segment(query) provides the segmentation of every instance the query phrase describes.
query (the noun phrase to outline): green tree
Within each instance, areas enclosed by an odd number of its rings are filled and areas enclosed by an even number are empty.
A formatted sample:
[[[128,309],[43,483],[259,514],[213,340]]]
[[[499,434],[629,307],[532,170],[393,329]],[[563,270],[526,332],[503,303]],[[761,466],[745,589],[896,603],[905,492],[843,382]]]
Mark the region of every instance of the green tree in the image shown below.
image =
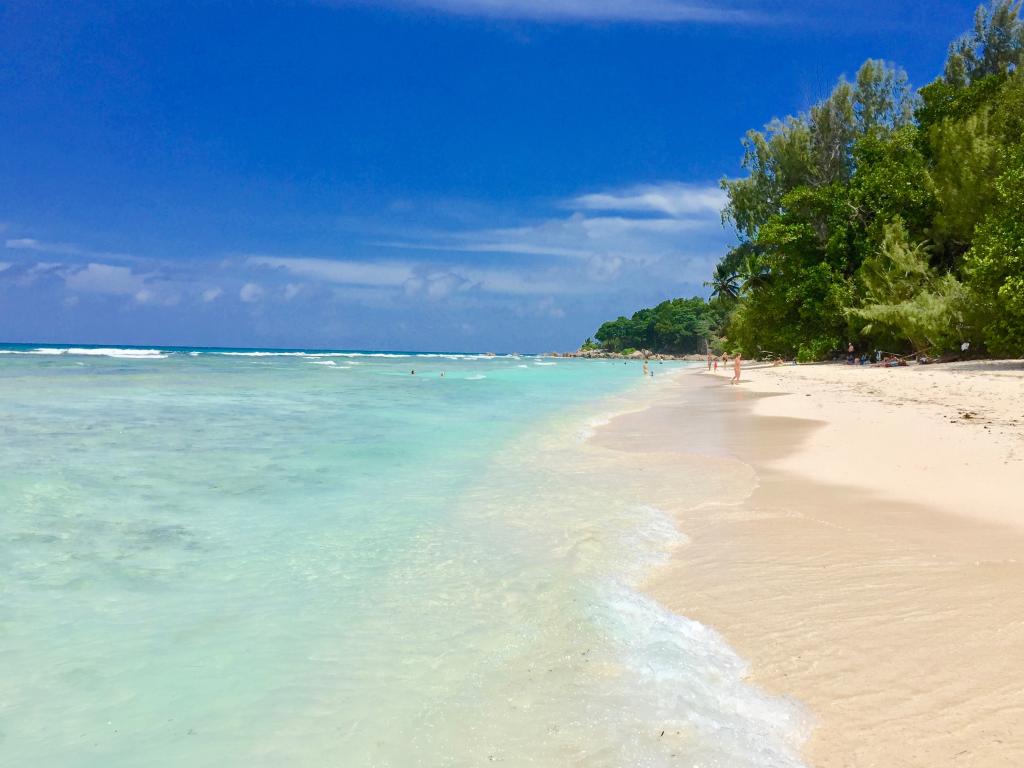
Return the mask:
[[[978,228],[975,241],[965,258],[964,270],[985,343],[994,355],[1024,356],[1024,142],[1008,150],[1003,174],[996,180],[997,203]]]
[[[748,251],[743,258],[736,276],[741,284],[741,290],[748,293],[764,287],[770,278],[771,272],[768,265],[761,256],[754,252]]]
[[[953,275],[940,273],[931,267],[923,243],[910,243],[904,223],[898,217],[886,225],[881,247],[864,261],[859,275],[866,289],[864,306],[849,309],[848,313],[869,323],[864,332],[871,333],[874,324],[878,324],[911,341],[916,350],[946,351],[964,337],[967,303],[965,289]]]
[[[811,180],[811,133],[806,121],[799,118],[789,117],[785,121],[775,120],[767,125],[764,132],[753,130],[749,131],[743,141],[744,153],[741,165],[748,174],[746,178],[732,180],[722,179],[721,186],[727,192],[728,201],[723,213],[723,220],[731,224],[745,240],[754,240],[761,226],[780,210],[782,198],[786,192]]]
[[[856,116],[855,89],[842,77],[829,97],[811,108],[806,118],[810,131],[811,171],[811,186],[821,186],[846,181],[852,173],[850,150],[857,131]]]
[[[660,353],[684,354],[703,351],[707,342],[716,338],[721,327],[725,311],[721,303],[707,302],[702,298],[695,297],[688,299],[679,298],[665,301],[652,308],[640,309],[629,318],[621,316],[615,320],[603,323],[594,336],[604,349],[616,352],[631,348],[649,350]]]
[[[1021,262],[1024,213],[1024,166],[1024,27],[1020,20],[1021,0],[996,0],[977,9],[973,30],[951,44],[944,74],[914,95],[903,70],[882,61],[868,59],[851,82],[841,78],[831,93],[804,113],[771,121],[760,131],[749,131],[743,141],[743,178],[722,180],[727,199],[722,221],[735,229],[739,242],[720,262],[710,283],[715,301],[726,309],[722,327],[730,345],[750,354],[765,350],[812,360],[826,356],[854,335],[890,348],[945,348],[981,331],[989,350],[1019,355],[1024,341],[1024,266]]]
[[[982,110],[961,120],[946,120],[932,128],[931,142],[935,159],[932,170],[939,206],[934,222],[933,237],[939,245],[957,256],[965,251],[972,241],[976,224],[994,202],[994,181],[998,174],[999,142],[992,134],[988,110]]]
[[[712,296],[722,300],[733,300],[737,298],[740,289],[739,280],[739,276],[723,262],[716,265],[711,280],[704,283],[705,287],[711,288],[711,292]]]
[[[918,147],[916,127],[905,126],[886,134],[870,133],[859,138],[853,150],[857,172],[846,192],[845,209],[842,215],[835,217],[833,251],[846,248],[847,271],[856,271],[865,255],[877,248],[882,235],[881,226],[897,215],[904,220],[909,231],[915,238],[923,238],[928,234],[935,216],[938,204],[934,182],[926,158]]]
[[[857,132],[861,134],[868,134],[878,129],[895,130],[910,125],[913,119],[917,99],[911,88],[905,71],[880,60],[868,59],[858,71],[855,82],[854,105]]]
[[[979,79],[994,75],[1001,75],[1021,66],[1024,49],[1024,28],[1019,17],[1021,5],[1019,0],[993,0],[989,7],[979,6],[975,13],[973,31],[963,36],[951,44],[944,75],[946,81],[955,86],[965,86]]]

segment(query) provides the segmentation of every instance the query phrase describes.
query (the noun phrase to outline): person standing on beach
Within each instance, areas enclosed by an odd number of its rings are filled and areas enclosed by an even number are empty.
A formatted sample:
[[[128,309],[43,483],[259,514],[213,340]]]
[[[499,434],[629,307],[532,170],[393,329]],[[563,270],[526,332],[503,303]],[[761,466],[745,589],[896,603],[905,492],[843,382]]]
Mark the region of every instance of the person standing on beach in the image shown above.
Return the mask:
[[[734,359],[734,375],[729,383],[733,384],[738,384],[740,380],[741,368],[741,354],[737,353]]]

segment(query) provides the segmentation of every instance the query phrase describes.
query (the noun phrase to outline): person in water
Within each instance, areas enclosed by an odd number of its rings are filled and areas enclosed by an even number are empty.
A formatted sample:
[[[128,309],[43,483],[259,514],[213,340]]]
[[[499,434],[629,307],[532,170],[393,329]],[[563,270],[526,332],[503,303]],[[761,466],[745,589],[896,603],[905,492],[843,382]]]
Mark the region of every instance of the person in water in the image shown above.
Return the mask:
[[[737,353],[734,359],[734,375],[729,383],[733,384],[737,384],[740,382],[741,366],[741,354]]]

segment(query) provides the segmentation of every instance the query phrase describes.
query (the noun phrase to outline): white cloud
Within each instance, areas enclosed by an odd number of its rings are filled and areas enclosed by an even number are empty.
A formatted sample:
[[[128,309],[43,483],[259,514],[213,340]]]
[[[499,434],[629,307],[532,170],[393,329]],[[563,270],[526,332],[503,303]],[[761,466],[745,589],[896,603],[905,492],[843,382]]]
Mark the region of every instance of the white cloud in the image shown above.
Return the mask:
[[[567,313],[550,298],[542,299],[537,305],[536,313],[541,316],[549,316],[556,319],[563,319]]]
[[[68,256],[98,259],[112,259],[117,260],[132,259],[130,255],[91,250],[72,243],[66,243],[42,241],[32,238],[14,238],[5,240],[5,247],[12,250],[29,251],[64,256]]]
[[[571,215],[541,219],[515,227],[441,232],[425,235],[422,239],[388,244],[392,247],[455,254],[478,254],[481,262],[490,254],[507,254],[515,260],[506,259],[500,269],[474,264],[448,267],[482,291],[515,295],[597,293],[611,290],[624,273],[644,274],[647,280],[668,280],[670,284],[700,284],[710,270],[709,264],[725,249],[729,235],[722,229],[719,212],[721,201],[718,189],[693,185],[674,184],[633,187],[620,191],[591,193],[561,204],[577,208]],[[602,212],[591,216],[590,210]]]
[[[159,304],[165,306],[171,306],[175,305],[180,301],[180,297],[177,293],[163,294],[151,288],[143,288],[135,293],[133,297],[136,302],[140,304]]]
[[[456,273],[452,272],[445,273],[435,273],[428,276],[425,285],[425,292],[428,297],[435,300],[444,298],[448,296],[453,292],[457,290],[465,290],[470,287],[465,279]]]
[[[24,250],[57,254],[74,255],[78,255],[81,251],[76,247],[70,244],[52,243],[45,243],[32,238],[14,238],[5,240],[5,247],[16,250]]]
[[[560,293],[573,290],[571,284],[548,278],[544,271],[535,269],[527,273],[506,269],[481,268],[472,266],[445,264],[432,265],[393,261],[371,262],[292,257],[249,256],[245,264],[278,269],[312,280],[355,288],[390,289],[401,288],[407,296],[421,296],[434,300],[443,299],[455,294],[477,290],[490,293],[527,294]],[[303,286],[290,283],[284,286],[285,299],[292,298]],[[376,293],[372,295],[377,301],[382,294]]]
[[[524,241],[517,241],[513,236],[518,232],[531,231],[526,229],[487,230],[451,235],[456,238],[463,238],[462,243],[457,239],[447,243],[404,241],[383,241],[371,243],[376,246],[390,248],[429,251],[483,253],[509,253],[527,255],[544,255],[571,258],[587,258],[588,252],[583,249],[564,248],[551,245],[541,245]],[[486,234],[490,232],[491,240],[486,239]]]
[[[716,186],[704,186],[672,182],[658,184],[639,185],[616,191],[601,192],[582,195],[569,201],[568,205],[578,210],[630,212],[661,214],[676,218],[711,213],[718,215],[727,202],[725,192]]]
[[[719,212],[726,199],[716,186],[665,182],[585,194],[559,203],[557,207],[573,209],[570,216],[545,218],[515,227],[439,232],[414,240],[377,244],[385,247],[454,253],[505,254],[527,257],[550,257],[555,260],[578,260],[586,265],[582,276],[595,282],[616,276],[626,264],[641,266],[672,259],[680,266],[685,266],[688,254],[718,250],[723,234]],[[687,276],[693,283],[704,279],[702,272]]]
[[[56,253],[76,258],[37,263],[30,269],[16,269],[19,279],[64,281],[70,292],[117,295],[137,305],[172,305],[187,297],[193,302],[212,303],[226,294],[216,283],[233,284],[241,302],[293,301],[299,294],[390,309],[442,302],[464,307],[509,306],[559,298],[607,295],[654,284],[667,294],[697,288],[730,239],[721,226],[719,210],[724,201],[718,187],[669,181],[590,191],[562,201],[550,201],[531,218],[510,219],[508,211],[477,210],[462,220],[512,222],[512,226],[409,230],[395,242],[367,244],[406,251],[388,258],[326,258],[300,255],[236,254],[217,262],[198,260],[135,260],[123,266],[86,256],[96,252],[71,244],[23,238],[4,240],[7,248],[40,253]],[[551,303],[542,310],[555,319],[566,310]],[[451,217],[433,217],[434,221],[454,221]]]
[[[568,274],[547,270],[542,272],[535,269],[529,270],[506,270],[494,269],[462,268],[458,270],[463,277],[479,288],[490,293],[517,295],[534,295],[574,293],[585,289]]]
[[[359,304],[364,306],[390,310],[396,308],[401,295],[392,287],[340,286],[332,286],[328,294],[337,302]]]
[[[57,265],[41,263],[36,265],[36,269],[61,274],[68,289],[75,292],[114,296],[127,296],[139,304],[152,304],[164,306],[173,306],[180,301],[181,296],[171,283],[156,279],[156,275],[136,273],[128,267],[91,262],[84,267],[73,265]]]
[[[33,285],[40,281],[46,281],[55,279],[63,281],[66,276],[67,271],[64,264],[57,262],[39,262],[32,264],[28,263],[20,264],[16,262],[9,267],[13,284],[23,288]]]
[[[374,287],[389,286],[398,287],[414,277],[414,265],[403,262],[372,262],[336,260],[317,258],[260,256],[255,255],[245,258],[246,265],[282,269],[292,274],[326,282],[342,284]]]
[[[136,295],[145,288],[145,278],[132,272],[131,268],[98,263],[89,263],[86,267],[69,272],[65,277],[65,284],[69,289],[80,292],[117,295]]]
[[[262,296],[264,292],[263,288],[259,285],[252,282],[248,282],[242,286],[239,292],[239,297],[243,302],[252,303],[258,301]]]
[[[8,262],[0,262],[0,272],[2,272],[8,269],[12,266],[12,264]]]
[[[741,9],[725,7],[723,3],[700,2],[695,0],[385,0],[393,6],[421,8],[453,14],[555,22],[581,21],[586,22],[626,22],[669,23],[699,22],[710,23],[751,23],[759,21],[759,17]],[[337,4],[346,0],[333,0]]]

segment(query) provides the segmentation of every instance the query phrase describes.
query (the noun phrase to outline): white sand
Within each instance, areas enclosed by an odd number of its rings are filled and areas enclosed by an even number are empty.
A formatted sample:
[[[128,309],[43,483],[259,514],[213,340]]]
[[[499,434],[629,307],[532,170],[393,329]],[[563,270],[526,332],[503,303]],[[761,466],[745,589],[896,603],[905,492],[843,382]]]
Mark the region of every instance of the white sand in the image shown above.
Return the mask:
[[[817,723],[806,747],[806,760],[813,766],[1024,766],[1024,364],[969,364],[872,370],[842,366],[794,366],[745,371],[741,386],[727,386],[728,375],[686,374],[646,412],[618,417],[595,438],[606,446],[629,452],[709,450],[720,451],[754,468],[759,486],[745,501],[690,509],[676,505],[680,525],[692,542],[651,580],[650,591],[674,610],[717,628],[752,664],[751,680],[772,691],[796,697],[808,706]],[[656,501],[672,509],[671,493]]]
[[[1024,361],[989,361],[886,369],[843,365],[785,366],[747,370],[742,386],[761,393],[786,395],[758,400],[754,414],[822,420],[823,424],[802,447],[772,466],[818,481],[865,486],[891,499],[899,499],[946,511],[1024,528]],[[1004,486],[1015,479],[1022,486],[1016,494]]]

